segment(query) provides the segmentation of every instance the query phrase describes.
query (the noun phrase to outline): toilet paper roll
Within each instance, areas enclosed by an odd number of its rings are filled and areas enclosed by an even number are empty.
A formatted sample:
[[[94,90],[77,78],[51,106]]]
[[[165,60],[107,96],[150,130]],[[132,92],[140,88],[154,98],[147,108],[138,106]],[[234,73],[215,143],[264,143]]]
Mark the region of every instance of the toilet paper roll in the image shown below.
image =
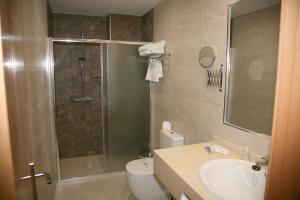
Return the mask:
[[[172,129],[172,125],[171,122],[167,121],[164,121],[162,125],[162,130],[169,131],[173,130]]]
[[[181,200],[191,200],[183,193],[182,192],[180,199]]]

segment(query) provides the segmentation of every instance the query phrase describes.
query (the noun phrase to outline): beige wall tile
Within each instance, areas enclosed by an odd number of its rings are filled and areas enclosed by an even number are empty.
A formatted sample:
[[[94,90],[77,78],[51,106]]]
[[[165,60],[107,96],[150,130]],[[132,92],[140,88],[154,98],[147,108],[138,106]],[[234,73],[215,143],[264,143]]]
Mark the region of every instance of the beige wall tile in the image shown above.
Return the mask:
[[[223,112],[224,92],[220,93],[217,88],[207,88],[206,83],[207,79],[206,72],[198,63],[198,54],[201,48],[207,45],[214,47],[217,57],[214,68],[218,68],[222,64],[226,65],[227,24],[227,5],[236,1],[226,0],[165,0],[154,9],[154,41],[167,40],[167,51],[172,54],[167,66],[164,65],[165,76],[161,82],[157,84],[152,84],[152,94],[154,98],[152,101],[152,113],[152,144],[153,148],[159,148],[159,132],[163,120],[170,120],[173,124],[174,130],[185,137],[186,144],[196,143],[211,140],[213,135],[217,135],[230,141],[237,144],[247,146],[256,153],[260,154],[264,154],[268,153],[270,137],[260,136],[242,131],[223,124]]]

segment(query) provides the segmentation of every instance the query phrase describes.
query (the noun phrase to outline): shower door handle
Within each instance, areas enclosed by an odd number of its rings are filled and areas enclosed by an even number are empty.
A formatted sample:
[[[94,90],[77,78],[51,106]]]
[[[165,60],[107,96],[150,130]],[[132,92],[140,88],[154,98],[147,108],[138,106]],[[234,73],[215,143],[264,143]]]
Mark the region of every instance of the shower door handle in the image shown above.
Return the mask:
[[[107,98],[104,96],[101,97],[101,102],[102,106],[103,106],[107,107],[108,105]]]
[[[38,196],[36,184],[36,178],[43,177],[44,177],[45,181],[47,184],[51,184],[52,182],[52,180],[50,174],[46,172],[38,173],[36,175],[35,170],[35,163],[30,161],[28,165],[30,170],[30,174],[29,176],[25,176],[18,179],[19,180],[29,180],[31,181],[31,185],[33,197],[33,200],[38,200]]]
[[[103,103],[102,102],[102,106],[107,107],[108,106],[107,102]]]

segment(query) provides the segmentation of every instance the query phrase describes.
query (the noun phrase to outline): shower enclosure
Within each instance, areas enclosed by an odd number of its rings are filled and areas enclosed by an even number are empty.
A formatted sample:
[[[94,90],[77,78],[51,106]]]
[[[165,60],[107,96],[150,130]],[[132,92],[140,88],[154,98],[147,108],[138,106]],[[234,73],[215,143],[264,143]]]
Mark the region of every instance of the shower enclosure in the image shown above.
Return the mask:
[[[139,42],[127,42],[104,40],[70,39],[52,39],[54,63],[53,67],[54,77],[53,81],[55,90],[56,128],[58,143],[61,179],[65,179],[102,173],[125,169],[126,163],[148,153],[150,136],[150,84],[144,79],[147,68],[147,59],[139,56],[137,48],[145,43]]]

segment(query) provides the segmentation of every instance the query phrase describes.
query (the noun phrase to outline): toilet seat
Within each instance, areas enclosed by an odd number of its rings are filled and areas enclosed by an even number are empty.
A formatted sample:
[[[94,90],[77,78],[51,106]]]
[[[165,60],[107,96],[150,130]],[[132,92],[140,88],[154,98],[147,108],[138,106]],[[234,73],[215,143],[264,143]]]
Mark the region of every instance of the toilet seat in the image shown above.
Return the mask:
[[[144,158],[142,159],[134,160],[128,163],[127,162],[126,168],[127,172],[128,172],[136,176],[153,176],[154,172],[153,171],[153,158]]]

